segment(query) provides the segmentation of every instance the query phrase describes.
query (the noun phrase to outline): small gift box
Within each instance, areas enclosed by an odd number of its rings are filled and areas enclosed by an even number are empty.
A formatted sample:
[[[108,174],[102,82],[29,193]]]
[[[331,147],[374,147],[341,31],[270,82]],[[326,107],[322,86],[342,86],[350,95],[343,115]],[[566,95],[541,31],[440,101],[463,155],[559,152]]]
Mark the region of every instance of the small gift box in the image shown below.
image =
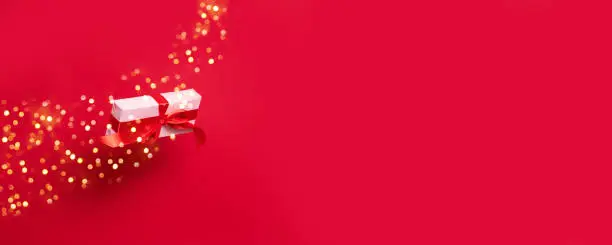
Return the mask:
[[[187,90],[150,95],[114,100],[112,110],[110,122],[107,126],[106,136],[102,137],[102,142],[112,147],[138,142],[150,142],[155,140],[160,137],[164,137],[187,133],[196,131],[197,135],[202,132],[195,125],[195,121],[201,100],[201,95],[192,89]]]

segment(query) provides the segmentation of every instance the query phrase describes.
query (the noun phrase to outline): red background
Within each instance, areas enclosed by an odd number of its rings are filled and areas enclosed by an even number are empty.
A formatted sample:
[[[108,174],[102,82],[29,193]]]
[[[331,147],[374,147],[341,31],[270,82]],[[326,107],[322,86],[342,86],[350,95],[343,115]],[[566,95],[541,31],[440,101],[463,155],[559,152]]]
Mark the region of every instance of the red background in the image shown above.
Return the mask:
[[[609,84],[609,7],[594,3],[545,0],[376,2],[330,1],[231,1],[226,59],[193,87],[204,93],[202,124],[210,135],[206,146],[199,150],[189,144],[168,144],[152,166],[118,186],[92,190],[62,199],[61,204],[30,212],[23,218],[0,221],[1,244],[348,244],[610,244],[611,213]],[[157,66],[146,62],[163,58],[177,26],[195,9],[193,1],[41,1],[0,2],[0,25],[2,36],[0,78],[3,98],[43,97],[49,90],[59,97],[110,91],[118,75],[136,66]]]

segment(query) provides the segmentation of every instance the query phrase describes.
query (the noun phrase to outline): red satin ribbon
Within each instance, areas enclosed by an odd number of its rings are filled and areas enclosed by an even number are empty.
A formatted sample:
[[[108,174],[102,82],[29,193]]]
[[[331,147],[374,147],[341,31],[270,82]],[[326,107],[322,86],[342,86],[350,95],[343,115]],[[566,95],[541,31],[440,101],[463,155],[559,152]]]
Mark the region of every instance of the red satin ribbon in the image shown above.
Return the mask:
[[[116,133],[111,135],[101,137],[101,142],[111,147],[117,147],[123,144],[125,145],[137,142],[139,137],[141,138],[142,142],[151,143],[158,139],[162,126],[169,126],[174,129],[192,129],[195,136],[199,144],[204,143],[205,139],[204,131],[189,121],[195,119],[197,116],[197,110],[185,111],[187,110],[179,110],[167,115],[165,115],[170,103],[160,94],[152,95],[152,97],[159,103],[159,116],[155,117],[126,122],[120,122],[111,115],[111,125]],[[137,132],[132,132],[130,128],[135,128]]]

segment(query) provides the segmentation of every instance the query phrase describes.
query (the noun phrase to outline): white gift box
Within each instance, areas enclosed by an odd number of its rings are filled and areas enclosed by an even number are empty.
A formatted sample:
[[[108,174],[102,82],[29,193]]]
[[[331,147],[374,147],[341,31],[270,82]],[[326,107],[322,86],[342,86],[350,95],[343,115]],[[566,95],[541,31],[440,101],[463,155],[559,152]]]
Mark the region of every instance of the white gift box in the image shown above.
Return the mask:
[[[111,135],[124,130],[119,128],[123,123],[150,118],[156,118],[160,116],[160,104],[153,96],[147,95],[142,96],[115,100],[114,99],[111,115],[117,121],[112,126],[107,128],[106,135]],[[193,89],[189,89],[176,92],[161,93],[160,95],[168,102],[168,107],[165,113],[167,115],[171,114],[180,110],[185,111],[198,111],[202,97]],[[177,135],[192,132],[194,129],[176,129],[164,124],[161,129],[159,137],[166,137],[172,134]],[[188,121],[195,124],[195,119]]]

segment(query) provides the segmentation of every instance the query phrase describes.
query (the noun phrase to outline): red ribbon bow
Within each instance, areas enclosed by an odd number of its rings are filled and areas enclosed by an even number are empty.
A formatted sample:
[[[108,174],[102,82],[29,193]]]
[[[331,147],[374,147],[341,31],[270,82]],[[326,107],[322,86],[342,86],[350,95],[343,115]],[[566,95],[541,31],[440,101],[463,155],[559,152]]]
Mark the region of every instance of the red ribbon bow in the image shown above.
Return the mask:
[[[152,143],[158,139],[162,128],[162,126],[169,126],[174,129],[192,129],[195,136],[199,144],[203,144],[206,137],[204,131],[189,121],[196,118],[197,114],[197,110],[185,111],[187,110],[178,110],[172,113],[165,115],[169,105],[168,101],[160,94],[152,95],[152,97],[159,103],[159,116],[157,117],[149,118],[127,122],[120,122],[111,115],[111,124],[115,130],[117,130],[115,134],[100,137],[102,143],[114,148],[122,145],[140,142]],[[119,130],[119,125],[124,130]],[[131,131],[132,127],[135,131]],[[124,129],[129,129],[129,132]]]

